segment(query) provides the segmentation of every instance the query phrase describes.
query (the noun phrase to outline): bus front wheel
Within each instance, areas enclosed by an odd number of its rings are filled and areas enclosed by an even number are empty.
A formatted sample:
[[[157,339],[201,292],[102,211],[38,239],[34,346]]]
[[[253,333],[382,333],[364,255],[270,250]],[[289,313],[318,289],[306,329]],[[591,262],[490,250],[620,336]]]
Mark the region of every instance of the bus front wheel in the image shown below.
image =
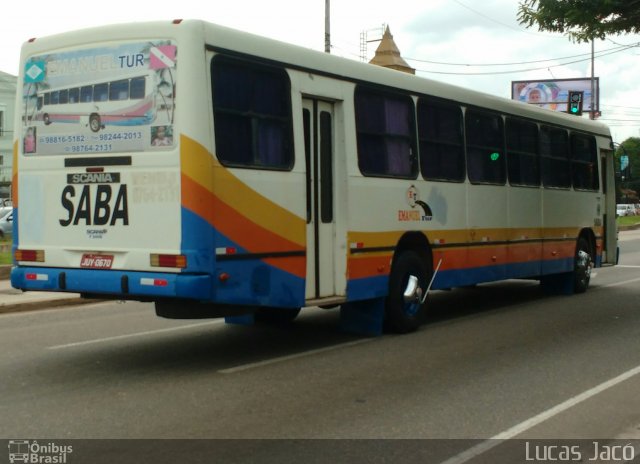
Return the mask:
[[[89,119],[89,125],[90,129],[94,132],[98,132],[101,128],[101,123],[100,116],[97,114],[92,114]]]
[[[429,268],[424,258],[419,254],[410,249],[401,253],[395,261],[392,268],[389,279],[389,292],[386,302],[386,320],[388,328],[399,333],[408,333],[417,330],[425,318],[426,305],[424,301],[426,292],[430,281],[430,275]]]
[[[593,264],[590,245],[587,239],[583,237],[578,239],[574,261],[574,293],[582,293],[586,292],[590,282],[591,271]]]

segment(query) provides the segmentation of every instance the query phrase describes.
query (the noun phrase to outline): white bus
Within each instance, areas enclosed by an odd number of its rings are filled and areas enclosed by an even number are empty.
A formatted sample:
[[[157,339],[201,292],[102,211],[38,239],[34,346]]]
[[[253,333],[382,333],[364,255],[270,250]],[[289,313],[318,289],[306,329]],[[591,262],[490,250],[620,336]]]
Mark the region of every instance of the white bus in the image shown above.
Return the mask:
[[[120,78],[113,80],[37,91],[35,98],[37,102],[37,111],[36,120],[41,120],[46,125],[54,123],[82,123],[96,133],[107,125],[129,126],[150,124],[155,119],[156,111],[156,97],[155,74],[149,73],[140,76]]]
[[[90,68],[94,81],[109,80],[118,69],[129,65],[171,75],[171,116],[130,129],[112,128],[95,133],[77,125],[40,125],[18,115],[23,140],[16,139],[13,184],[16,221],[12,283],[16,288],[155,302],[157,315],[173,318],[227,317],[234,321],[293,319],[303,306],[340,306],[344,328],[378,334],[385,322],[400,333],[415,330],[424,318],[428,289],[443,289],[514,278],[539,279],[546,288],[567,292],[586,291],[592,267],[615,263],[617,250],[612,139],[606,125],[433,81],[293,46],[195,20],[113,26],[33,40],[23,46],[18,107],[29,108],[26,87],[59,88],[49,81],[64,79],[69,85],[82,85]]]

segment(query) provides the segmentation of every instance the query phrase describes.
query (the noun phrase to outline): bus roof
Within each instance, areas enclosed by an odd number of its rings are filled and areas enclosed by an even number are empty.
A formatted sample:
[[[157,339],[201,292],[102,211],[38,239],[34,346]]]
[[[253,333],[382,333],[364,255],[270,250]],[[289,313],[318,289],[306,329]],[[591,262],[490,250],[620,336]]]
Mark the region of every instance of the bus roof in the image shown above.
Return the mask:
[[[40,39],[33,39],[23,45],[21,60],[38,53],[95,42],[95,36],[106,42],[111,41],[116,37],[125,40],[143,40],[152,37],[185,37],[192,34],[202,34],[204,45],[214,50],[252,57],[280,64],[292,68],[352,81],[384,86],[418,95],[430,95],[457,102],[464,105],[478,107],[567,127],[604,136],[610,137],[609,128],[604,124],[583,118],[539,108],[509,99],[373,65],[282,42],[199,20],[175,20],[111,25],[68,32]]]

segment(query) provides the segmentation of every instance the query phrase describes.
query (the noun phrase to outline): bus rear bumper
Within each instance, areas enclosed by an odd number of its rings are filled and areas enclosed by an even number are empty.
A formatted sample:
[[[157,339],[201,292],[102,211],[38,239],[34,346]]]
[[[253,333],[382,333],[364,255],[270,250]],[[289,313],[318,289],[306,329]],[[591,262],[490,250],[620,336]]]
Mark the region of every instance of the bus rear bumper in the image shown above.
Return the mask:
[[[20,266],[12,268],[11,275],[12,287],[28,291],[68,292],[107,297],[111,295],[124,299],[184,298],[207,301],[211,299],[212,284],[210,276],[206,275],[163,273],[138,272],[111,270],[79,270],[59,268],[25,267]]]

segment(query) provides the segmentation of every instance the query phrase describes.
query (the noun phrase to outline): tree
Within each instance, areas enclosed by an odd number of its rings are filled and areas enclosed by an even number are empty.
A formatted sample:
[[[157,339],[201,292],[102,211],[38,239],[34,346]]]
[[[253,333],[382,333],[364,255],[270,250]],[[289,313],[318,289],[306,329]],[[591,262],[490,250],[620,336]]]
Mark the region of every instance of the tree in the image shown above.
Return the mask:
[[[539,30],[543,31],[564,33],[577,42],[588,42],[595,38],[604,39],[606,35],[613,35],[625,33],[640,33],[640,0],[524,0],[519,3],[518,16],[519,22],[527,27],[537,25]]]
[[[617,203],[621,203],[638,202],[637,192],[640,192],[640,138],[636,137],[629,137],[619,145],[615,153],[615,168],[616,172],[620,172],[620,158],[624,155],[628,156],[629,160],[629,165],[625,172],[621,172],[618,178],[617,193]]]

